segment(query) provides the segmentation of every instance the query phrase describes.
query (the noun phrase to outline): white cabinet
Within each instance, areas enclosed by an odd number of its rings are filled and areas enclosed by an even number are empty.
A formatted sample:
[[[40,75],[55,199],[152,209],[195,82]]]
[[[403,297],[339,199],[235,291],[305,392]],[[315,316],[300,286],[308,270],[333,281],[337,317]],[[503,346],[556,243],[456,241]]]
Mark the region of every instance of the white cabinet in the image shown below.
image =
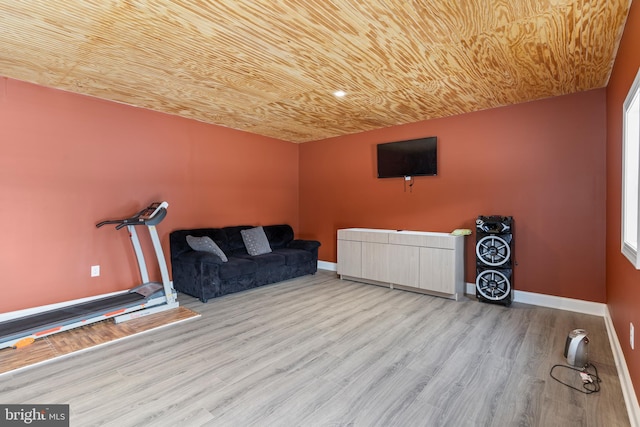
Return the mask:
[[[420,248],[414,246],[394,245],[388,258],[389,269],[391,279],[389,281],[399,285],[414,287],[420,287],[420,267],[419,262]]]
[[[349,240],[338,240],[338,274],[347,276],[358,277],[362,277],[362,242]]]
[[[421,271],[419,287],[425,289],[446,293],[452,293],[452,286],[455,282],[455,254],[453,250],[449,250],[438,248],[425,247],[420,249],[420,271]]]
[[[389,282],[389,268],[388,263],[379,261],[382,259],[387,259],[389,255],[389,245],[385,243],[362,242],[362,278],[376,281],[385,282]]]
[[[457,299],[464,294],[464,237],[443,233],[352,228],[338,230],[338,273],[341,277],[365,282],[423,292]]]

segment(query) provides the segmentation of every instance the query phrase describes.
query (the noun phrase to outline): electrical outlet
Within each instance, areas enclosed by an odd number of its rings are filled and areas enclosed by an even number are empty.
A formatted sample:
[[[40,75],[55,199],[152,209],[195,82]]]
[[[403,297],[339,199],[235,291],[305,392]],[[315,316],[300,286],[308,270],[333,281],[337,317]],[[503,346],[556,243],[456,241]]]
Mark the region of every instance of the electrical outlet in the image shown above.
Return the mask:
[[[630,322],[630,344],[632,351],[634,348],[634,326],[632,322]]]
[[[91,267],[91,277],[96,277],[100,276],[100,266],[98,265],[94,265],[92,266]]]

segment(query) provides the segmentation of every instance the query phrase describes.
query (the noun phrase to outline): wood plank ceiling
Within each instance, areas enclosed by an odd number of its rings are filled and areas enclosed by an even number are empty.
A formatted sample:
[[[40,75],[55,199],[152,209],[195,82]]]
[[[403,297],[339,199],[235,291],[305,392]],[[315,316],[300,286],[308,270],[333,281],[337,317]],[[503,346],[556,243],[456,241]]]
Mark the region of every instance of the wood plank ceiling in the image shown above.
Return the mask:
[[[295,142],[304,142],[604,87],[608,81],[631,0],[253,0],[178,1],[162,0],[0,0],[0,75]],[[337,89],[347,92],[341,99],[332,95]]]

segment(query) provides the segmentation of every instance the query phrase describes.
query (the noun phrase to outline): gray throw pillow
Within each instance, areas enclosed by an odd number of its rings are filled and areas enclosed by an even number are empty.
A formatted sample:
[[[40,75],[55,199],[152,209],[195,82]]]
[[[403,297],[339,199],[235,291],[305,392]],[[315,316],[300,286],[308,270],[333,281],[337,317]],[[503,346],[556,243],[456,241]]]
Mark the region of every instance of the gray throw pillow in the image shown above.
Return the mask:
[[[193,250],[197,251],[201,251],[213,253],[221,258],[223,262],[227,262],[228,260],[227,256],[211,238],[207,236],[199,237],[195,237],[189,234],[186,238],[188,244]]]
[[[258,227],[252,228],[251,229],[241,230],[241,235],[248,253],[253,256],[273,252],[270,246],[264,230],[262,226]]]

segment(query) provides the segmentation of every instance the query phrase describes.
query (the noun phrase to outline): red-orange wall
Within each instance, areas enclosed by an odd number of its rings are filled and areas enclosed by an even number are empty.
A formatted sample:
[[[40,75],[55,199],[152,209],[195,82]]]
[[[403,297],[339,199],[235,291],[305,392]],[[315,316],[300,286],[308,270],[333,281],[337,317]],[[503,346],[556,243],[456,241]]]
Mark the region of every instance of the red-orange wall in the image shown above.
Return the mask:
[[[640,395],[640,274],[621,253],[621,200],[622,146],[622,113],[623,103],[640,66],[640,3],[636,1],[632,4],[614,67],[607,89],[607,191],[606,266],[607,301],[610,313],[634,384],[636,395]],[[630,321],[635,325],[635,350],[631,350],[629,339]]]
[[[95,224],[104,219],[126,217],[156,200],[166,200],[170,204],[167,217],[158,227],[168,261],[168,232],[178,228],[248,224],[289,223],[298,231],[298,148],[295,144],[30,84],[0,77],[0,216],[2,227],[0,266],[1,283],[0,313],[130,288],[140,281],[127,231],[108,227],[96,229]],[[101,264],[101,277],[90,279],[90,265]],[[146,229],[140,230],[142,241],[148,240]]]
[[[512,214],[516,220],[516,289],[608,303],[634,384],[640,384],[640,359],[627,343],[629,322],[640,328],[640,275],[620,254],[621,104],[640,64],[640,5],[633,3],[609,86],[605,89],[299,145],[56,90],[0,77],[0,218],[3,225],[0,262],[2,276],[0,313],[129,288],[139,281],[127,232],[94,228],[97,221],[131,214],[155,199],[170,201],[169,215],[158,227],[168,259],[168,233],[176,228],[290,222],[300,236],[322,240],[320,259],[336,262],[336,229],[352,226],[444,231],[462,227],[472,228],[478,214]],[[412,192],[404,191],[402,179],[379,180],[375,178],[375,144],[430,135],[439,136],[439,177],[417,177]],[[473,235],[467,239],[466,281],[475,281]],[[100,263],[103,272],[100,278],[89,278],[89,266]]]
[[[336,262],[336,230],[348,227],[406,229],[447,232],[457,228],[473,228],[478,215],[513,215],[515,222],[515,257],[518,263],[515,272],[514,287],[520,290],[600,302],[605,302],[605,89],[522,104],[303,144],[300,148],[300,223],[302,232],[316,235],[322,242],[320,260]],[[376,179],[375,144],[427,136],[438,136],[438,177],[416,177],[412,192],[405,190],[402,179]],[[466,281],[475,282],[474,236],[469,236],[466,248]]]

